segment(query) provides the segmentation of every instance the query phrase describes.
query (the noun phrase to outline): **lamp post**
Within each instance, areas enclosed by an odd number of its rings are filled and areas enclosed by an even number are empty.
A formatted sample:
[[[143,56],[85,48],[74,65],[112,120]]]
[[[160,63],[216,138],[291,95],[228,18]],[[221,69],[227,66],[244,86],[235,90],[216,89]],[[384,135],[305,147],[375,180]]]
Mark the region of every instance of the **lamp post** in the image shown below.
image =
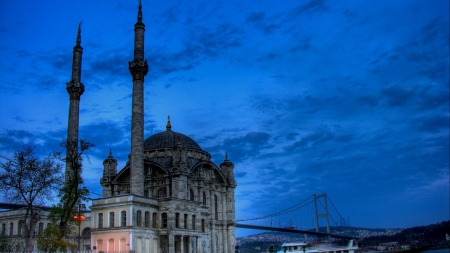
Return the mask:
[[[85,217],[81,212],[82,204],[80,199],[78,202],[78,214],[76,214],[72,217],[78,222],[79,231],[78,236],[78,251],[80,251],[81,233],[81,223],[85,218]]]

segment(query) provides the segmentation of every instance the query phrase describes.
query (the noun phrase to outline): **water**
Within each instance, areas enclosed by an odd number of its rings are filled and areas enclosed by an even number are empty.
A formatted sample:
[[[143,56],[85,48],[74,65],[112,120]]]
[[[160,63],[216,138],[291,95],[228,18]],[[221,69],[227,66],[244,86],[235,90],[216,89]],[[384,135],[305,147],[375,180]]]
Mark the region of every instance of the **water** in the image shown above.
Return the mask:
[[[440,249],[436,250],[430,250],[422,251],[422,253],[450,253],[450,249]]]

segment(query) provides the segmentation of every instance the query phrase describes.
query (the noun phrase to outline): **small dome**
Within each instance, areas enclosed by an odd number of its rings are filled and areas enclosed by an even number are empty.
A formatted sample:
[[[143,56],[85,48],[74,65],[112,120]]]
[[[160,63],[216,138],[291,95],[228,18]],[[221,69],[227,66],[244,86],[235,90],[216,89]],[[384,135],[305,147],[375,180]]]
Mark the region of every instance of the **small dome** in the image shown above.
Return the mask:
[[[156,149],[171,148],[176,148],[179,141],[182,147],[190,149],[194,149],[202,151],[201,147],[192,139],[186,135],[169,130],[162,132],[151,136],[144,141],[144,150]]]

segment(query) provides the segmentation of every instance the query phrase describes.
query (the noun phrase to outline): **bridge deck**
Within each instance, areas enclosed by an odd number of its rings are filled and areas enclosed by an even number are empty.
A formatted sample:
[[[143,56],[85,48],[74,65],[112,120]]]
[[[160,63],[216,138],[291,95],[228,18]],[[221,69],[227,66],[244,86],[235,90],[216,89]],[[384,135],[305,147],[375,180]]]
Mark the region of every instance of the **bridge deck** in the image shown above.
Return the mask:
[[[262,230],[274,231],[283,232],[293,233],[304,234],[315,235],[319,237],[328,237],[339,239],[356,239],[356,237],[347,236],[341,235],[331,234],[319,232],[310,231],[300,230],[285,228],[270,227],[242,224],[236,224],[236,227],[239,228],[253,229]]]

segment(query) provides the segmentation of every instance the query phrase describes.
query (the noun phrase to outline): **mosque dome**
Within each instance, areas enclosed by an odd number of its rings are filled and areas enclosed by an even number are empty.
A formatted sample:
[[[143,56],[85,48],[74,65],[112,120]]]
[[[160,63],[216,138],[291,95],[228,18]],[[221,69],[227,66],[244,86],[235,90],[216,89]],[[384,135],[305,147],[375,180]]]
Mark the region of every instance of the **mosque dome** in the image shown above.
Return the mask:
[[[153,135],[147,138],[144,142],[144,150],[159,149],[165,149],[167,148],[172,149],[177,147],[178,143],[180,143],[182,147],[189,149],[193,149],[203,151],[199,145],[191,138],[183,134],[176,132],[172,131],[171,129],[170,118],[166,126],[166,131],[159,133]]]

